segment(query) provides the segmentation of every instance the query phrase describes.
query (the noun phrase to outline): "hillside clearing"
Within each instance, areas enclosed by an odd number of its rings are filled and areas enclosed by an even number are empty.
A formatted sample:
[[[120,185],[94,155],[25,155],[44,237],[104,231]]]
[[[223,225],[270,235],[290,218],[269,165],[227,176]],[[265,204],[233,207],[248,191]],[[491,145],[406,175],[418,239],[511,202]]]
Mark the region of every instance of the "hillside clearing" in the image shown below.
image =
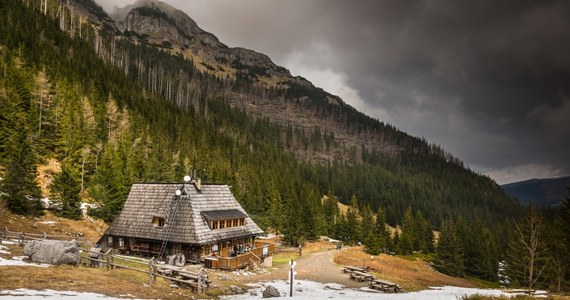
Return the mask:
[[[372,256],[363,252],[361,247],[354,247],[338,253],[334,257],[335,264],[344,265],[350,265],[369,266],[374,269],[373,273],[376,277],[396,283],[403,287],[405,290],[412,291],[425,289],[431,286],[454,286],[472,288],[479,287],[474,282],[467,279],[461,278],[451,277],[436,271],[430,267],[428,263],[421,259],[410,260],[410,259],[384,254],[377,256]]]
[[[341,251],[335,250],[335,244],[324,240],[308,243],[303,247],[302,256],[298,256],[297,248],[292,248],[274,255],[274,267],[256,272],[230,272],[209,270],[208,273],[213,281],[211,288],[204,297],[214,298],[224,294],[230,285],[244,286],[264,281],[287,280],[288,263],[291,259],[297,261],[297,279],[325,283],[341,284],[349,288],[362,288],[366,283],[351,281],[340,269],[345,265],[372,266],[375,277],[397,283],[408,291],[424,290],[431,286],[453,286],[469,288],[479,287],[476,283],[467,279],[450,277],[435,271],[423,259],[392,256],[387,255],[371,256],[363,252],[362,247],[344,247]],[[185,299],[195,294],[188,290],[171,288],[165,280],[159,279],[152,287],[148,286],[148,275],[119,269],[111,271],[89,267],[53,266],[42,268],[31,266],[0,266],[2,277],[0,281],[0,290],[14,290],[22,288],[33,290],[51,289],[61,291],[93,292],[115,297],[127,296],[140,298]],[[95,242],[106,228],[106,224],[100,221],[86,220],[75,221],[58,218],[49,213],[39,218],[26,218],[11,214],[4,209],[0,209],[0,227],[15,231],[68,235],[72,238],[72,234],[81,232],[85,240]],[[23,255],[23,247],[13,244],[4,244],[0,256],[6,259]],[[271,240],[278,243],[280,240]]]

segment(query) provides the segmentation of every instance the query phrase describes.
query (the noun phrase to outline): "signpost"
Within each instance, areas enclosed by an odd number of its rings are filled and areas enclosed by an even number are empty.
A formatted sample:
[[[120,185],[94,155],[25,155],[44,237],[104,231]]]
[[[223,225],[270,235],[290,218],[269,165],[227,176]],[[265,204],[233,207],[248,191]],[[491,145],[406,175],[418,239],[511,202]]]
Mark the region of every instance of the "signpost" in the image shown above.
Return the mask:
[[[293,291],[293,285],[294,277],[296,273],[294,270],[297,263],[292,260],[290,260],[290,270],[289,274],[290,290],[290,297],[292,297]]]

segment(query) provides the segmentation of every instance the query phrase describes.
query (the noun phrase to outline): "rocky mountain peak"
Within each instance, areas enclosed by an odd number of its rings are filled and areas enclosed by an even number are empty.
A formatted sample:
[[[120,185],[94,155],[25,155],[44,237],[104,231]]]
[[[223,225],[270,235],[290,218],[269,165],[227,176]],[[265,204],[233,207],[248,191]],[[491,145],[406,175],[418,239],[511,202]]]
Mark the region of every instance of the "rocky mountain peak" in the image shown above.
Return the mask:
[[[166,41],[171,42],[178,42],[185,44],[196,35],[204,33],[190,17],[183,12],[163,2],[152,0],[140,0],[135,3],[122,8],[115,9],[111,16],[117,23],[119,29],[125,33],[135,33],[145,37],[151,43]]]
[[[179,53],[193,60],[199,69],[222,76],[248,76],[255,80],[275,84],[292,79],[289,71],[274,64],[268,56],[245,48],[231,48],[220,42],[216,36],[203,30],[185,13],[165,3],[155,0],[140,0],[135,3],[114,11],[111,16],[115,21],[119,30],[129,38],[134,39],[169,50],[173,53]]]

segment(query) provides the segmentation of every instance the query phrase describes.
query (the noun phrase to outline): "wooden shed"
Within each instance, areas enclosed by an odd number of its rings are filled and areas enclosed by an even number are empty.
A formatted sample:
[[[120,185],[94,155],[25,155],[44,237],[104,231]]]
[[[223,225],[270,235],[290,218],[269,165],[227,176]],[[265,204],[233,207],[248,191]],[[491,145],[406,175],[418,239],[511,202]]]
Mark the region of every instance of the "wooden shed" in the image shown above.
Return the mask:
[[[142,183],[133,185],[122,210],[98,242],[99,247],[116,249],[124,253],[158,257],[165,257],[171,254],[184,254],[188,262],[203,262],[206,257],[234,257],[251,250],[255,245],[255,237],[263,232],[252,220],[234,197],[227,185],[202,185],[199,180],[193,180],[183,184],[146,184]]]

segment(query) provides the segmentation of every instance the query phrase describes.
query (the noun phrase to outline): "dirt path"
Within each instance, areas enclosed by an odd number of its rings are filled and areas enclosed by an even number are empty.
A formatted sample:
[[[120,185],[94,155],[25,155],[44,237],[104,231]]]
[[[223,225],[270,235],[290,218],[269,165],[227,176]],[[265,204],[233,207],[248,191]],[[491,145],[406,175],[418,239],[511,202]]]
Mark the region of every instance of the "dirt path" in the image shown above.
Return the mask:
[[[301,280],[309,280],[324,283],[337,283],[349,287],[359,287],[366,286],[366,283],[358,282],[349,279],[348,275],[342,272],[342,266],[336,264],[333,260],[334,255],[340,252],[337,250],[328,250],[321,252],[316,252],[302,257],[296,260],[296,270],[297,274],[295,278]],[[287,280],[289,269],[288,264],[278,269],[267,273],[251,276],[246,280],[249,282],[283,280]],[[341,251],[347,250],[346,248]]]

